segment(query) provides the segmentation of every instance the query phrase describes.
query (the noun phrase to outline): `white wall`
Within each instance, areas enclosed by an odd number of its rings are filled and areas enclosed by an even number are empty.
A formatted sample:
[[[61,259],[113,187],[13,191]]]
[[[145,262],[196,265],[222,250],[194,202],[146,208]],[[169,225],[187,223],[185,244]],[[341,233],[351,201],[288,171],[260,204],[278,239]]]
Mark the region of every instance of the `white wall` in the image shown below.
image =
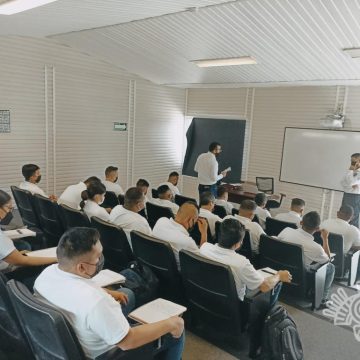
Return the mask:
[[[185,90],[157,86],[106,63],[58,44],[54,40],[14,37],[0,38],[0,47],[5,50],[0,58],[0,109],[11,110],[11,134],[0,134],[1,167],[0,172],[0,187],[8,192],[11,185],[18,185],[22,179],[21,166],[25,163],[37,163],[41,168],[43,176],[40,185],[45,191],[59,195],[66,186],[92,175],[103,177],[104,168],[109,165],[120,166],[119,182],[125,187],[130,186],[139,177],[145,177],[155,186],[166,177],[171,170],[180,170],[181,163],[182,139],[176,135],[183,130],[185,103]],[[129,131],[125,132],[113,131],[113,122],[127,122]]]

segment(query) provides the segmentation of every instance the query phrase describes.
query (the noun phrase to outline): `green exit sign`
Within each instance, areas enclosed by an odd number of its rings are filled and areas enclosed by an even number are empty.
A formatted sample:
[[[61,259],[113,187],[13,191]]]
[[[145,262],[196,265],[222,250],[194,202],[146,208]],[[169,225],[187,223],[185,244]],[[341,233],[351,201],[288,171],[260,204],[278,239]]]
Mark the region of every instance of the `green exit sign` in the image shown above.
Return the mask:
[[[113,130],[116,131],[127,131],[127,123],[124,123],[114,122],[114,125]]]

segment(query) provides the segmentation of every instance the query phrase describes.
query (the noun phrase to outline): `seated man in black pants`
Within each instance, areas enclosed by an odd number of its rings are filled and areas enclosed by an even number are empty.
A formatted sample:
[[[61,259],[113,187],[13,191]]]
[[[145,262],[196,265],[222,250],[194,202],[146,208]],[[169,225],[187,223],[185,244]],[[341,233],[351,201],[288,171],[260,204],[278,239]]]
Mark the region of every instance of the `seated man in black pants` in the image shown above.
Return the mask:
[[[245,234],[245,227],[238,221],[234,219],[225,219],[221,224],[220,228],[219,241],[217,244],[204,243],[199,250],[202,255],[211,259],[230,266],[233,274],[237,291],[241,306],[246,308],[246,304],[243,302],[247,289],[252,290],[258,289],[260,292],[265,293],[272,290],[270,301],[264,304],[263,298],[258,301],[255,297],[250,307],[251,311],[249,319],[250,325],[251,348],[250,355],[255,355],[257,347],[260,344],[262,325],[264,317],[268,311],[276,302],[280,292],[281,286],[280,282],[291,282],[292,276],[288,271],[284,270],[279,271],[274,275],[264,278],[261,272],[256,270],[247,258],[237,253],[236,250],[240,248]]]

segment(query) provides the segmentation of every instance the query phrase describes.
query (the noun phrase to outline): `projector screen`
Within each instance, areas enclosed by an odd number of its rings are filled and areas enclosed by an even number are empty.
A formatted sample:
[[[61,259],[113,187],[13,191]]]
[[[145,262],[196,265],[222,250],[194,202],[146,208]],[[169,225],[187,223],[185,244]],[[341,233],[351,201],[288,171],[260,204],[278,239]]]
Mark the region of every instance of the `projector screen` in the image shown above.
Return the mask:
[[[285,128],[283,146],[282,159],[280,173],[280,181],[322,188],[343,191],[340,181],[349,167],[351,154],[360,152],[360,132],[337,130],[325,130],[294,128]]]

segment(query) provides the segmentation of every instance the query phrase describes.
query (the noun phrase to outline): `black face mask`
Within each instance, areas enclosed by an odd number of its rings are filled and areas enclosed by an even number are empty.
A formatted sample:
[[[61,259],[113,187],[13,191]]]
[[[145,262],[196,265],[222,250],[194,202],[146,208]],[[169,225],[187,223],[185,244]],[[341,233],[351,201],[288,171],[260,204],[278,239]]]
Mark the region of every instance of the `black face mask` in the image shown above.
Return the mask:
[[[36,180],[36,183],[39,183],[41,180],[41,175],[39,175]]]
[[[13,215],[12,212],[8,212],[4,218],[0,220],[0,225],[8,225],[11,221],[13,219]]]
[[[102,253],[101,255],[97,264],[96,263],[96,268],[94,273],[92,275],[88,275],[92,278],[94,277],[103,269],[104,265],[104,257]]]
[[[118,177],[116,177],[116,180],[115,178],[114,183],[116,183],[118,181]]]

